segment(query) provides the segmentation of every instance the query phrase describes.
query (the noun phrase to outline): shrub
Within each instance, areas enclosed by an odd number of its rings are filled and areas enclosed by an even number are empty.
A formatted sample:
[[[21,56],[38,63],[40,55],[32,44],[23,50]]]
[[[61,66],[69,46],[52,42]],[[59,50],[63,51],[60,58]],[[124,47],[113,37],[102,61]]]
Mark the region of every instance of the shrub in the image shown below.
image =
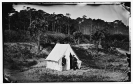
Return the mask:
[[[31,38],[29,33],[30,32],[21,30],[19,31],[9,30],[5,30],[4,33],[3,38],[4,42],[27,42],[31,41]]]
[[[23,48],[21,47],[22,45],[21,46],[16,44],[17,45],[12,45],[11,47],[11,44],[7,46],[4,48],[4,66],[6,66],[8,68],[17,70],[15,69],[20,69],[23,67],[21,66],[28,67],[29,67],[37,63],[36,61],[32,61],[28,62],[29,61],[26,62],[27,59],[30,59],[35,55],[29,52],[31,51],[27,49],[29,48],[25,48],[28,46],[24,46]]]
[[[30,62],[27,64],[27,67],[29,67],[37,64],[37,60],[36,62],[35,60]]]

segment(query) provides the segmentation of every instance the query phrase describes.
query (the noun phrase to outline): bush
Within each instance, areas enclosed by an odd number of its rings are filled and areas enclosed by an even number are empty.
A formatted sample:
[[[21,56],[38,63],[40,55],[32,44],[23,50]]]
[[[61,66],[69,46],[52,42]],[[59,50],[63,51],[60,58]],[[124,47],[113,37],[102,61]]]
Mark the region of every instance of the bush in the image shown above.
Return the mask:
[[[10,69],[11,69],[15,70],[13,69],[17,70],[20,69],[24,67],[29,67],[37,63],[36,61],[31,61],[29,62],[25,60],[30,59],[35,56],[34,54],[30,53],[30,50],[28,50],[27,46],[15,44],[13,45],[9,44],[11,45],[6,46],[4,49],[4,66]],[[21,47],[22,46],[24,47]]]
[[[64,43],[74,43],[74,39],[73,36],[66,36],[63,40]]]
[[[27,42],[31,41],[31,39],[30,35],[28,31],[24,31],[20,30],[20,31],[9,30],[5,30],[4,33],[3,38],[4,42]]]
[[[13,62],[12,64],[11,62],[9,69],[14,70],[20,70],[21,69],[20,65],[15,62]]]
[[[29,67],[37,64],[37,60],[36,62],[35,60],[30,62],[27,64],[27,67]]]

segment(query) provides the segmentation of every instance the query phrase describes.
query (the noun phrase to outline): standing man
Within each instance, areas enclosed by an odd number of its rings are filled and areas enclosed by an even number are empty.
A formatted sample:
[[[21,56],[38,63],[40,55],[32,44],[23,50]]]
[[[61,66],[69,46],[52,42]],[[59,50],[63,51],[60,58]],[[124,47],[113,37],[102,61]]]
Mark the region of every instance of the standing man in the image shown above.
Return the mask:
[[[73,69],[73,57],[70,52],[70,69]]]
[[[78,69],[77,62],[77,60],[74,54],[73,56],[73,68],[74,70]]]
[[[66,68],[66,60],[65,55],[62,59],[62,69],[65,70]]]

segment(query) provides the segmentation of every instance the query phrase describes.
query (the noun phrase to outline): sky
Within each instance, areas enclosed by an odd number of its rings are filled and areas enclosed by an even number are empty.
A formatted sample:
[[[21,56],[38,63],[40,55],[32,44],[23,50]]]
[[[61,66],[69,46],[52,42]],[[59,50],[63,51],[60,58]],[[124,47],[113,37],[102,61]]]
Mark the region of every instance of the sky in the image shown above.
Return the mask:
[[[83,4],[71,5],[56,5],[48,6],[32,5],[28,5],[22,4],[18,5],[14,5],[12,6],[16,9],[15,10],[19,11],[24,9],[24,5],[26,7],[36,8],[35,9],[39,10],[39,9],[43,10],[48,13],[53,14],[51,13],[55,12],[55,14],[61,14],[59,13],[66,15],[64,14],[69,13],[72,15],[70,16],[72,19],[76,19],[78,17],[83,17],[81,16],[86,15],[88,19],[89,18],[96,19],[101,19],[108,22],[113,22],[115,20],[122,20],[122,21],[125,25],[129,25],[129,18],[130,14],[129,16],[130,13],[121,5],[98,5],[96,6],[92,5],[88,5],[81,3]]]

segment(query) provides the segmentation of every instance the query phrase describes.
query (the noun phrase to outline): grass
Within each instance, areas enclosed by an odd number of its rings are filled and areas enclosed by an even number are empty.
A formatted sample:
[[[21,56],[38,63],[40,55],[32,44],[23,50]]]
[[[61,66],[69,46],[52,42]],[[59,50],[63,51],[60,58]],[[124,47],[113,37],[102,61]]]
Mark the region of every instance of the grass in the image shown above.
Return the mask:
[[[95,66],[95,63],[92,55],[85,50],[81,48],[72,47],[74,51],[82,62],[82,65],[86,65],[84,66],[89,67],[96,68],[98,66]]]
[[[40,82],[95,82],[93,81],[98,82],[102,82],[106,80],[107,78],[108,80],[108,77],[98,76],[94,75],[89,77],[88,76],[80,75],[76,76],[78,75],[70,75],[66,76],[62,75],[53,75],[52,73],[52,75],[48,73],[44,73],[46,74],[42,74],[42,76],[40,78]]]
[[[3,45],[5,46],[4,49],[4,67],[7,68],[14,70],[23,70],[23,68],[27,67],[27,68],[36,64],[38,63],[34,60],[30,61],[27,60],[29,59],[33,59],[33,58],[35,55],[28,50],[29,49],[24,46],[22,47],[21,48],[22,44],[21,46],[16,44],[17,45],[10,46],[12,45]]]
[[[123,72],[127,70],[125,66],[122,64],[127,64],[127,61],[122,59],[125,59],[126,56],[119,54],[115,51],[108,52],[104,52],[104,50],[100,50],[100,52],[104,53],[106,55],[96,54],[96,49],[85,49],[76,47],[72,47],[75,52],[81,61],[82,61],[81,70],[85,70],[94,69],[102,70],[115,72],[118,71]],[[6,68],[14,70],[19,70],[24,72],[25,74],[25,70],[31,69],[30,68],[30,67],[37,64],[37,61],[35,61],[41,58],[45,58],[47,56],[44,54],[36,55],[36,54],[29,52],[31,51],[27,48],[27,45],[25,45],[21,44],[21,48],[19,44],[15,45],[8,44],[10,45],[4,45],[4,68]],[[39,75],[39,74],[40,73],[36,72],[39,77],[39,81],[31,80],[32,81],[26,80],[22,81],[21,79],[20,82],[27,82],[25,81],[32,82],[95,82],[110,81],[114,81],[112,80],[108,80],[111,79],[107,76],[98,75],[92,75],[86,76],[85,74],[81,75],[65,75],[51,74],[47,72]],[[30,59],[33,61],[31,61],[27,60]],[[35,73],[31,74],[34,75],[35,75]],[[95,74],[95,72],[91,72],[93,73]],[[36,59],[36,60],[32,60],[34,59]],[[88,74],[87,72],[86,74]]]
[[[100,52],[104,53],[104,55],[98,54],[95,53],[97,52],[96,49],[85,49],[81,48],[73,47],[73,49],[78,56],[80,58],[83,63],[82,62],[82,67],[85,66],[83,67],[88,67],[98,69],[102,69],[110,71],[119,71],[124,72],[122,71],[127,71],[127,66],[124,65],[128,65],[127,61],[126,60],[122,60],[125,59],[126,56],[121,54],[114,50],[109,51],[111,52],[107,51],[104,51],[106,50],[102,49],[98,52]]]

